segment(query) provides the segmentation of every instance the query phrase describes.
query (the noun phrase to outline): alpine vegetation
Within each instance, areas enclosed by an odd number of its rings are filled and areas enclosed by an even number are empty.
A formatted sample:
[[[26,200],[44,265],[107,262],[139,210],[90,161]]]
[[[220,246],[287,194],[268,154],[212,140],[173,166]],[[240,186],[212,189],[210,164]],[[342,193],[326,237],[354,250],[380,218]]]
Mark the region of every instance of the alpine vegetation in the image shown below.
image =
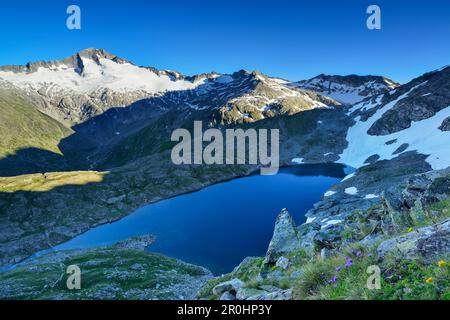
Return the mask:
[[[203,132],[202,121],[194,121],[194,129],[193,138],[190,131],[182,128],[174,130],[170,140],[180,142],[172,148],[171,159],[175,165],[188,164],[194,164],[198,165],[203,164],[211,165],[213,164],[240,165],[244,164],[261,165],[260,172],[263,175],[272,175],[278,173],[279,165],[279,129],[270,129],[271,142],[270,143],[270,154],[268,154],[268,129],[225,129],[225,138],[222,130],[215,128],[211,128]],[[209,144],[203,149],[205,142]]]

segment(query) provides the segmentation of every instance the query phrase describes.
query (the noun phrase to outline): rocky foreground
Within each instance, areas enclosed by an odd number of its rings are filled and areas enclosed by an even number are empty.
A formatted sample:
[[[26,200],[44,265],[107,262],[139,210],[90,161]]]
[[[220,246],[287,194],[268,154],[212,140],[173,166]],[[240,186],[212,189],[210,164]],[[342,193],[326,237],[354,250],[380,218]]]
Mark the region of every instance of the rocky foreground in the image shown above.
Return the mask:
[[[367,169],[357,171],[327,193],[323,200],[307,213],[308,222],[297,227],[286,208],[278,215],[273,237],[265,257],[248,257],[230,274],[211,280],[199,293],[200,298],[228,300],[339,299],[450,299],[450,170],[430,171],[420,174],[393,176],[392,164],[389,160],[382,169],[378,167],[377,173],[387,177],[382,184],[370,183],[370,174]],[[367,286],[369,277],[374,271],[373,266],[380,269],[380,286],[376,288]]]
[[[22,263],[12,270],[0,273],[0,298],[5,299],[50,299],[54,300],[77,299],[101,299],[105,300],[116,299],[148,300],[153,299],[171,300],[194,299],[197,291],[208,280],[212,278],[212,274],[204,268],[192,265],[157,254],[150,253],[144,250],[153,240],[151,237],[140,237],[123,241],[113,246],[86,250],[75,250],[60,252],[51,252],[41,257]],[[77,265],[81,271],[81,290],[69,290],[67,284],[68,277],[67,268],[72,265]]]

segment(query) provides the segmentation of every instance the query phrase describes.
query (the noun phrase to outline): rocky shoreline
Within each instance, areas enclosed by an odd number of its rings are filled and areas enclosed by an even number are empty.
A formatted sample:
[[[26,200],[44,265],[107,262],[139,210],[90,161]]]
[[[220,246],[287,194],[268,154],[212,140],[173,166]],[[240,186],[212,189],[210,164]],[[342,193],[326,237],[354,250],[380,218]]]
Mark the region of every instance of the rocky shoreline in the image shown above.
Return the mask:
[[[371,181],[371,169],[361,168],[334,187],[307,213],[308,221],[297,227],[287,209],[283,209],[276,220],[274,234],[265,257],[246,258],[232,273],[212,280],[199,293],[200,298],[228,300],[328,299],[339,291],[338,299],[388,299],[387,290],[395,291],[397,298],[428,298],[450,299],[448,272],[450,253],[450,169],[426,171],[422,173],[409,173],[396,176],[392,175],[392,168],[401,169],[402,158],[377,165],[383,167],[382,176],[387,177],[380,186]],[[384,282],[385,288],[371,291],[365,287],[365,270],[361,269],[370,265],[380,266],[383,276],[391,272],[389,268],[401,270],[405,279],[393,279],[396,275],[390,275]],[[356,290],[345,288],[337,289],[339,281],[355,281]],[[433,270],[438,269],[434,286],[425,287],[427,281],[431,282]],[[359,192],[343,197],[350,185],[355,186]],[[421,283],[417,286],[415,278],[423,272]],[[414,290],[422,290],[428,294],[419,294]],[[411,284],[404,281],[412,277]],[[415,170],[421,171],[420,166],[415,166]],[[408,155],[418,159],[417,155]],[[410,269],[404,272],[403,267]]]

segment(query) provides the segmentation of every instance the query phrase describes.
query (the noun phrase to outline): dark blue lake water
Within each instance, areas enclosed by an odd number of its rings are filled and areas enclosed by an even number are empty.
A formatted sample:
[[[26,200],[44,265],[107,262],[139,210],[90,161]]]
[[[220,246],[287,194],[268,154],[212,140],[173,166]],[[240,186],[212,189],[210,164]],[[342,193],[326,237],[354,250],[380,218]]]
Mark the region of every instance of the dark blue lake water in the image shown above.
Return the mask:
[[[119,221],[97,227],[53,249],[59,250],[77,248],[87,248],[111,244],[127,238],[140,235],[151,234],[156,237],[155,243],[148,247],[149,251],[159,253],[208,268],[216,274],[228,273],[247,256],[261,256],[265,254],[273,232],[275,219],[282,208],[287,208],[298,224],[305,221],[304,215],[331,185],[338,183],[346,174],[349,169],[341,165],[333,164],[324,165],[302,165],[281,169],[277,175],[269,176],[254,175],[225,182],[208,187],[199,191],[183,195],[146,206]]]

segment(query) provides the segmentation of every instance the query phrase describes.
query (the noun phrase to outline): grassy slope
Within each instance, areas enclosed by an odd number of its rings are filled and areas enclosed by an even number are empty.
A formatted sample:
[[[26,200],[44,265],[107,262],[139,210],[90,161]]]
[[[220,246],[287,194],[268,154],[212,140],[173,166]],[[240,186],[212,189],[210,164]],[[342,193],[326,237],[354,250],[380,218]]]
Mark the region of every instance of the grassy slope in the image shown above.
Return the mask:
[[[13,177],[0,177],[0,192],[7,192],[28,191],[41,192],[48,191],[60,186],[69,185],[85,185],[89,183],[101,182],[106,172],[86,171],[74,171],[70,172],[57,172],[42,174],[32,174]]]
[[[28,264],[6,272],[0,273],[0,298],[27,299],[160,299],[193,298],[195,291],[208,277],[208,271],[202,268],[156,254],[149,253],[142,250],[110,247],[83,251],[71,251],[64,253],[52,253]],[[69,265],[77,265],[81,270],[81,290],[68,290],[66,283],[68,277],[66,270]]]
[[[55,120],[40,112],[23,98],[10,92],[0,91],[0,137],[0,159],[10,154],[14,154],[18,150],[34,147],[40,149],[60,154],[62,154],[58,147],[60,140],[70,134],[71,130],[67,128]]]

